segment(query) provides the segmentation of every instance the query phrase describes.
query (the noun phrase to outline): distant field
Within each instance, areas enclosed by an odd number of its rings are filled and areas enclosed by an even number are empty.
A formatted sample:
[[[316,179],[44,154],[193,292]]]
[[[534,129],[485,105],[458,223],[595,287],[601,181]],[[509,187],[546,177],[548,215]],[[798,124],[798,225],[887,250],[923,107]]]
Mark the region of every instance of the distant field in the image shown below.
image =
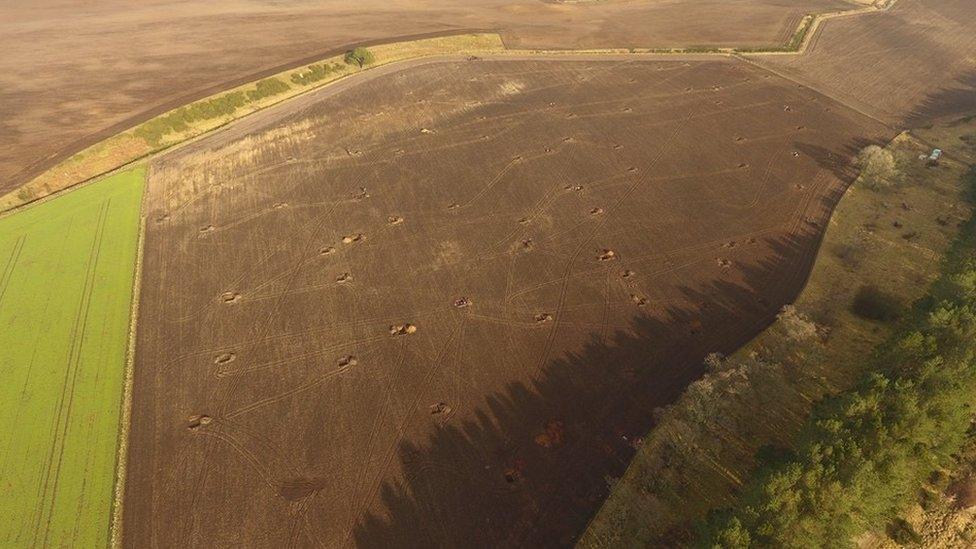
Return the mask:
[[[772,47],[787,40],[804,14],[834,11],[851,7],[845,0],[729,0],[611,1],[559,6],[535,0],[487,0],[479,3],[461,0],[402,1],[368,0],[351,9],[348,3],[335,0],[312,2],[255,2],[244,0],[212,0],[204,5],[166,0],[139,4],[110,0],[78,6],[58,0],[42,0],[5,7],[0,29],[0,135],[0,193],[12,191],[70,155],[154,116],[197,99],[259,78],[263,74],[342,52],[348,45],[377,41],[396,41],[423,34],[491,29],[500,33],[510,48],[572,48],[708,46]],[[708,16],[688,17],[689,9]]]
[[[141,168],[125,172],[23,211],[0,219],[0,398],[0,546],[105,547],[109,531],[120,408],[144,172]]]
[[[871,15],[836,19],[825,22],[812,37],[808,54],[801,56],[768,56],[757,59],[760,63],[888,122],[915,128],[970,112],[976,107],[976,93],[972,90],[976,84],[976,34],[972,30],[976,20],[976,4],[970,0],[901,0],[888,11]]]

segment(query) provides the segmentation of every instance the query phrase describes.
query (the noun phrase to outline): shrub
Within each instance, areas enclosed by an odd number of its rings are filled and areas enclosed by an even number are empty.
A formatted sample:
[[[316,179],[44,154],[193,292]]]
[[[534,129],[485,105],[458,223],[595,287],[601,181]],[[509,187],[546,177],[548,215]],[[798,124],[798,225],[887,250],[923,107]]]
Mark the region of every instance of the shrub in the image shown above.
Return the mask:
[[[261,99],[279,94],[289,90],[290,86],[286,83],[276,78],[269,78],[260,81],[256,84],[255,89],[247,92],[247,98],[251,101],[257,101]]]
[[[344,67],[337,63],[332,65],[326,63],[310,65],[307,70],[300,72],[293,73],[290,78],[293,83],[300,85],[308,85],[318,81],[322,80],[332,73],[341,71]]]
[[[921,537],[907,521],[901,518],[897,518],[890,523],[886,529],[887,536],[900,545],[918,544],[922,541]]]
[[[355,64],[361,68],[368,64],[372,64],[375,60],[371,51],[364,47],[358,47],[347,52],[344,57],[345,63],[351,65]]]

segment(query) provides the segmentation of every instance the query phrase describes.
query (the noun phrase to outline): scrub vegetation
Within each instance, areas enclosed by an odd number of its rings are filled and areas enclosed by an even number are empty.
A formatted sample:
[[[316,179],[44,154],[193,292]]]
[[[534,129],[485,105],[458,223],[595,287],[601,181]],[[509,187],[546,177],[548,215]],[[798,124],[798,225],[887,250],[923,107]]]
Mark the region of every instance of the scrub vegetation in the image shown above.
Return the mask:
[[[912,542],[917,537],[898,514],[916,499],[931,474],[948,465],[965,444],[972,419],[976,381],[976,220],[969,220],[947,257],[942,274],[926,297],[918,302],[897,332],[878,346],[859,385],[820,404],[804,427],[795,452],[766,452],[774,457],[761,465],[738,506],[728,511],[713,514],[704,531],[703,545],[727,547],[773,546],[787,547],[806,546],[835,547],[852,546],[855,536],[877,524],[888,524],[895,541]],[[968,175],[969,185],[976,188],[976,171]]]

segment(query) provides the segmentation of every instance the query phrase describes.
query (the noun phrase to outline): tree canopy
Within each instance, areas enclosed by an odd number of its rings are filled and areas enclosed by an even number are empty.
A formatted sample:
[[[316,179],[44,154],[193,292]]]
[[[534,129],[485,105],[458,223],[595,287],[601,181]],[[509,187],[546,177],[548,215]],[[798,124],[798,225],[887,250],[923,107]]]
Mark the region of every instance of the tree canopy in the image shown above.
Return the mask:
[[[374,62],[374,57],[371,51],[364,47],[358,47],[347,52],[344,57],[345,64],[355,64],[361,68]]]
[[[899,173],[895,159],[891,151],[876,145],[869,145],[860,151],[856,158],[855,163],[862,171],[862,176],[867,183],[872,186],[886,186],[892,184],[897,180]]]

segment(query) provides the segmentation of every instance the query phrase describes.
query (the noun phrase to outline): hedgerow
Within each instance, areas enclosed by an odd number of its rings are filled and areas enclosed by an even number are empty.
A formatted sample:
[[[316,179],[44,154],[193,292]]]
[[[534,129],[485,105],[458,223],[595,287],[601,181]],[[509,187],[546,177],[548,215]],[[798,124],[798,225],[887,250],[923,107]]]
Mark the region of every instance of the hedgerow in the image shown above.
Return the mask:
[[[300,85],[307,85],[321,80],[328,76],[329,74],[343,70],[343,66],[337,63],[332,65],[326,63],[322,64],[315,64],[311,65],[304,71],[291,74],[290,78],[293,83]]]
[[[290,90],[290,86],[285,82],[277,78],[269,78],[257,82],[255,89],[247,92],[248,100],[255,101]]]

